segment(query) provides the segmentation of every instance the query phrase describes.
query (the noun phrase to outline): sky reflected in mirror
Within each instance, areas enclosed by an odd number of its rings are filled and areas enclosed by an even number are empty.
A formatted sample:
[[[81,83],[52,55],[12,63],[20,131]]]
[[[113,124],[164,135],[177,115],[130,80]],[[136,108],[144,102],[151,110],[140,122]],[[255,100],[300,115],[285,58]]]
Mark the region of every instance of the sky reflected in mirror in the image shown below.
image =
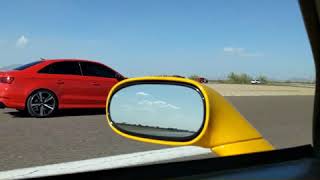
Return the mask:
[[[142,84],[138,85],[133,85],[119,90],[112,98],[110,106],[110,115],[113,122],[119,125],[120,124],[131,125],[164,129],[178,130],[187,132],[193,132],[189,136],[195,133],[201,128],[204,118],[204,107],[202,98],[198,91],[190,87],[178,85],[158,84]],[[143,130],[135,128],[132,128],[128,131],[140,131],[134,133],[139,133],[153,135],[150,131],[150,134]],[[185,136],[181,134],[172,135],[170,136]],[[161,134],[165,136],[166,132]],[[159,131],[157,135],[161,135]]]

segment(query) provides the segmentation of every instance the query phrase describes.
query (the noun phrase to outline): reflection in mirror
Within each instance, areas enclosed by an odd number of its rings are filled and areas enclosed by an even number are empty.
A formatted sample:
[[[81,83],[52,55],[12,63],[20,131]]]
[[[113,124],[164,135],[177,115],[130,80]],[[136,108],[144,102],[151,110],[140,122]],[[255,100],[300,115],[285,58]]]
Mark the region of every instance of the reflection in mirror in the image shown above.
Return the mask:
[[[204,119],[204,104],[201,92],[193,87],[175,84],[139,84],[126,87],[119,90],[114,94],[110,102],[109,109],[110,118],[116,127],[125,132],[132,134],[159,139],[184,139],[188,140],[191,139],[198,134],[202,127]]]

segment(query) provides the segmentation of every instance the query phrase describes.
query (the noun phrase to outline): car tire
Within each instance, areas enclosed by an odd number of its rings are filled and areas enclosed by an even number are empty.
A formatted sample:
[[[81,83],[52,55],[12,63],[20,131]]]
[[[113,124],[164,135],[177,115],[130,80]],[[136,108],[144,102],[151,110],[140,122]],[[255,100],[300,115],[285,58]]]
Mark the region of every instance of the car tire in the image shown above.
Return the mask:
[[[37,117],[39,118],[52,116],[57,110],[58,108],[58,100],[56,96],[53,92],[46,90],[37,90],[30,95],[28,96],[26,104],[28,114],[33,117]]]

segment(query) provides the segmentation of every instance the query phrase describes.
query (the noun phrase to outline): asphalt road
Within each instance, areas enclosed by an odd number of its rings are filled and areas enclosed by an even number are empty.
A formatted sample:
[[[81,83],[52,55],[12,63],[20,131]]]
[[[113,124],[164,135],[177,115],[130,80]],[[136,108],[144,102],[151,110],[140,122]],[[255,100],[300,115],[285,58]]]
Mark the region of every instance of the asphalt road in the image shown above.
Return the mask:
[[[132,141],[121,137],[112,132],[105,121],[104,110],[96,110],[63,111],[56,117],[40,119],[28,117],[14,110],[8,109],[0,110],[0,171],[62,162],[102,157],[127,153],[166,148],[166,146],[155,145]],[[250,122],[277,148],[283,148],[311,143],[313,96],[257,96],[255,97],[227,97]],[[208,157],[208,154],[203,156],[193,157],[190,159]]]

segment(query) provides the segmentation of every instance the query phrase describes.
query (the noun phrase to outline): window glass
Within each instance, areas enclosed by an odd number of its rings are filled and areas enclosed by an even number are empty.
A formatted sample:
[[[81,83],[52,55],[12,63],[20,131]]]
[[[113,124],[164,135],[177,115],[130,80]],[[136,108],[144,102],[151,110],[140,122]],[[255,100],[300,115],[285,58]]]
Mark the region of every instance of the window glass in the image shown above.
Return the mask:
[[[43,61],[36,61],[34,62],[28,63],[17,67],[12,70],[23,70],[33,66],[42,62]]]
[[[298,0],[200,0],[166,0],[50,1],[19,1],[19,7],[16,1],[2,0],[0,6],[0,77],[6,66],[26,64],[15,69],[23,70],[42,61],[30,63],[30,59],[44,57],[52,59],[61,58],[97,60],[97,64],[79,60],[56,61],[40,70],[39,73],[77,75],[102,78],[78,78],[84,81],[71,81],[57,82],[60,78],[47,78],[44,74],[38,79],[30,73],[12,72],[13,81],[11,85],[0,83],[0,102],[12,106],[0,110],[0,171],[111,156],[171,148],[167,146],[137,142],[119,136],[106,125],[106,100],[111,88],[115,85],[116,81],[106,82],[107,78],[115,78],[117,72],[128,78],[148,76],[172,76],[195,80],[216,91],[231,103],[243,116],[256,129],[277,149],[288,148],[312,143],[312,120],[315,86],[315,73],[313,57],[300,9]],[[57,108],[53,116],[39,118],[31,115],[25,108],[25,101],[34,88],[46,88],[56,95]],[[142,90],[133,97],[149,100],[140,102],[140,106],[168,108],[169,102]],[[178,160],[186,160],[194,149],[186,147],[188,154],[175,149]],[[206,157],[217,157],[208,148]],[[42,94],[51,103],[54,99],[46,93]],[[149,120],[161,121],[167,114]],[[123,109],[131,111],[127,104],[123,102]],[[131,164],[134,160],[128,158],[124,165]],[[89,108],[94,107],[103,108],[96,111]],[[35,110],[41,110],[35,101]],[[158,161],[156,154],[152,161]],[[225,136],[235,132],[226,132]],[[215,102],[212,107],[218,107]]]
[[[76,75],[81,75],[80,67],[78,62],[58,62],[49,65],[39,71],[39,73],[56,74]]]
[[[116,73],[111,69],[105,66],[96,63],[84,62],[80,62],[81,66],[82,72],[84,76],[92,76],[101,77],[110,78],[114,78],[116,77]]]

